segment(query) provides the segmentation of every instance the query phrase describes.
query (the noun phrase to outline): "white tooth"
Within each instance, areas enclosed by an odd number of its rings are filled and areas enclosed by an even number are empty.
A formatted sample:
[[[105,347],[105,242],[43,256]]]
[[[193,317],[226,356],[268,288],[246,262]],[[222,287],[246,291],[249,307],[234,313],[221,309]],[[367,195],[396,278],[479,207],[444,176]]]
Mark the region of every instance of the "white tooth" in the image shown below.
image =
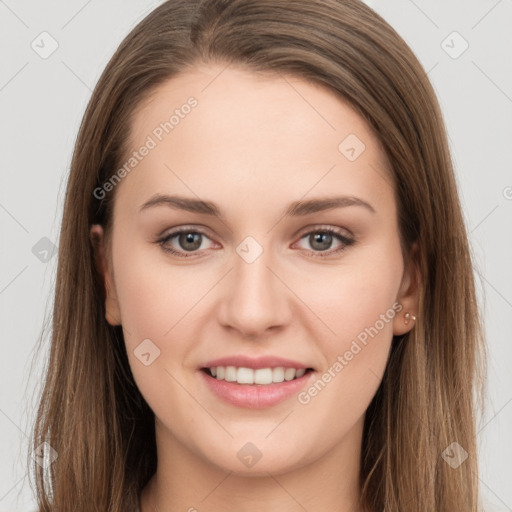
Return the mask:
[[[232,382],[236,381],[237,377],[237,370],[235,366],[227,366],[225,372],[225,380],[231,382]]]
[[[283,382],[284,380],[284,367],[277,367],[272,370],[272,381],[276,383]]]
[[[272,375],[272,369],[270,368],[265,368],[263,369],[259,369],[255,370],[254,375],[254,383],[257,384],[271,384],[273,380]]]
[[[254,374],[255,373],[253,369],[243,367],[239,367],[237,370],[236,377],[236,381],[240,384],[253,384],[255,379]]]
[[[293,368],[286,368],[284,374],[284,379],[287,381],[293,380],[295,376],[296,370]]]
[[[250,368],[242,367],[238,368],[234,366],[219,366],[210,368],[211,375],[218,380],[225,380],[229,382],[236,382],[240,384],[256,384],[265,385],[283,382],[284,380],[289,381],[302,376],[306,373],[306,368],[299,369],[279,367],[271,368],[262,368],[254,370]]]

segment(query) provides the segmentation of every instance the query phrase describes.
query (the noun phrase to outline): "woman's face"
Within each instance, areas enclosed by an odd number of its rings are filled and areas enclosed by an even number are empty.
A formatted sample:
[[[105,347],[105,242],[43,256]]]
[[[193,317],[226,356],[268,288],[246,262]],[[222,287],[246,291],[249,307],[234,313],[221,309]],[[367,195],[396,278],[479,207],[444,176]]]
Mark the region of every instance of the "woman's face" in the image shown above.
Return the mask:
[[[196,68],[165,83],[135,113],[124,176],[115,189],[112,265],[104,269],[108,287],[107,318],[111,324],[122,324],[131,369],[141,393],[155,414],[158,447],[178,447],[209,464],[242,474],[277,474],[306,465],[336,451],[357,458],[365,412],[381,381],[394,334],[403,334],[413,326],[404,320],[405,312],[416,313],[413,281],[402,259],[393,186],[384,152],[363,118],[328,90],[294,77],[263,77],[247,71],[213,65]],[[311,369],[291,382],[295,372],[286,368]],[[213,378],[205,367],[236,367],[219,370]]]

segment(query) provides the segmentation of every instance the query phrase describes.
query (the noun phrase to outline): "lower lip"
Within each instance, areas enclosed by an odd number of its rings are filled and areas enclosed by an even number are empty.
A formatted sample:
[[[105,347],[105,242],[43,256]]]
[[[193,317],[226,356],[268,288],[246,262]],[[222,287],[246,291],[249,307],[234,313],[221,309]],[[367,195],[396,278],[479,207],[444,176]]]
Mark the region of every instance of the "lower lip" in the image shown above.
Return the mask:
[[[251,384],[240,384],[223,380],[218,380],[210,375],[205,370],[200,370],[199,372],[207,385],[212,392],[219,397],[229,403],[236,406],[254,409],[259,409],[275,405],[298,393],[310,379],[314,372],[310,370],[299,378],[289,381],[284,381],[280,383],[274,383],[266,385]]]

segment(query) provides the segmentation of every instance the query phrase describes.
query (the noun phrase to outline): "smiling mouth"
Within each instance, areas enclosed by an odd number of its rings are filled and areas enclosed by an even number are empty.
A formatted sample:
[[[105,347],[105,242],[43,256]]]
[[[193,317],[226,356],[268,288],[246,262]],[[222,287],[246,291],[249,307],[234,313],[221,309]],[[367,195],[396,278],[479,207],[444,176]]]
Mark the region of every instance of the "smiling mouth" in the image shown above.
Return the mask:
[[[208,368],[201,368],[201,370],[209,376],[217,380],[235,383],[244,385],[265,385],[278,384],[282,382],[296,380],[313,371],[313,368],[303,368],[299,369],[280,367],[271,367],[255,369],[243,367],[225,366],[219,366]]]

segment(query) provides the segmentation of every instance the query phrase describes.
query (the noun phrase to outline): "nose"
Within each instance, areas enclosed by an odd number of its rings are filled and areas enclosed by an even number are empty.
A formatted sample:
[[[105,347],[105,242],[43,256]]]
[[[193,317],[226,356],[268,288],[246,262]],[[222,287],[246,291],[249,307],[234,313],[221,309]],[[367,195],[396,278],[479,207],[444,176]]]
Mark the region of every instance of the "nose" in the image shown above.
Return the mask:
[[[290,297],[292,293],[283,281],[275,264],[268,256],[268,251],[264,251],[255,261],[249,262],[235,252],[234,257],[234,267],[227,277],[222,303],[219,309],[219,321],[224,327],[236,330],[245,337],[253,339],[265,336],[269,330],[276,331],[290,322],[291,316]]]

